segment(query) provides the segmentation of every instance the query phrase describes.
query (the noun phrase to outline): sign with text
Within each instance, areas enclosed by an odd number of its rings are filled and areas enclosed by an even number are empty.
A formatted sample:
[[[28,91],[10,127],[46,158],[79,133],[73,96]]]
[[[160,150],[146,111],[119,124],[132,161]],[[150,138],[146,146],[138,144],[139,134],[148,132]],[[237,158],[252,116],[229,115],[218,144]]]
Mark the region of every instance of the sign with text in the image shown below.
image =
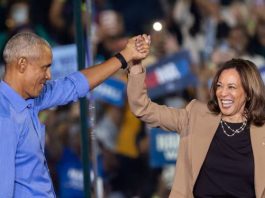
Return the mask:
[[[126,85],[123,81],[113,78],[108,78],[110,79],[105,80],[102,84],[95,88],[93,92],[93,95],[95,98],[96,99],[107,103],[113,105],[120,107],[122,107],[124,104],[125,97]]]
[[[75,43],[70,45],[59,46],[54,48],[53,49],[53,63],[51,69],[52,74],[52,78],[55,79],[65,76],[78,70],[77,61],[77,56],[76,47]],[[94,89],[93,93],[96,100],[99,100],[115,106],[123,106],[125,98],[124,99],[125,93],[125,83],[122,81],[114,78],[110,78],[106,80],[101,84],[101,85]]]
[[[72,150],[68,148],[64,148],[61,158],[57,165],[57,169],[59,185],[59,190],[58,194],[62,197],[76,197],[76,198],[85,196],[84,195],[83,186],[83,173],[82,164],[79,157]]]
[[[148,93],[151,99],[153,99],[164,96],[170,93],[181,90],[189,86],[196,86],[197,80],[195,76],[191,71],[190,65],[191,65],[190,57],[188,51],[182,51],[177,53],[176,53],[160,60],[155,64],[148,67],[147,66],[146,86],[147,84]]]
[[[53,55],[53,60],[51,68],[52,78],[55,79],[60,78],[58,77],[63,77],[78,70],[77,61],[77,52],[76,45],[74,44],[69,44],[71,45],[67,45],[55,47],[52,49]]]
[[[175,164],[177,158],[177,154],[179,145],[179,135],[175,132],[170,132],[157,128],[153,128],[151,129],[150,138],[150,163],[152,167],[162,167],[165,165],[171,164]]]

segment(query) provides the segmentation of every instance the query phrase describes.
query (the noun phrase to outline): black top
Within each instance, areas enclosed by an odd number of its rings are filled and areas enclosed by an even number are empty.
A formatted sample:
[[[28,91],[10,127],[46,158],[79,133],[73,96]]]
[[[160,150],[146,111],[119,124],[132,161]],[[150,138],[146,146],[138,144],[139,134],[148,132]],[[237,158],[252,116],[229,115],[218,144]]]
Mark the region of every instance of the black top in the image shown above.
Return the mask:
[[[248,125],[241,133],[228,137],[224,132],[220,123],[210,146],[205,160],[203,164],[193,190],[194,196],[196,198],[211,198],[215,197],[222,198],[255,198],[254,183],[254,160],[250,138],[250,130]],[[231,123],[225,122],[233,129],[237,129],[241,127],[243,123]],[[233,133],[227,126],[223,125],[227,133],[231,134]]]

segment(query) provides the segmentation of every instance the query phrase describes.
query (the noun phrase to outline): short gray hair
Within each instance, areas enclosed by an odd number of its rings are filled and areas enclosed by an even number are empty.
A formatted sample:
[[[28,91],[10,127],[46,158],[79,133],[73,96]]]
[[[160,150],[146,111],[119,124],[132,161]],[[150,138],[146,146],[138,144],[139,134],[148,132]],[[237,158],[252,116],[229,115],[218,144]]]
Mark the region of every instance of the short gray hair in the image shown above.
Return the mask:
[[[51,48],[48,42],[37,35],[31,32],[21,32],[11,37],[5,46],[3,53],[3,59],[5,64],[7,65],[21,57],[30,58],[38,58],[41,52],[41,47],[45,47],[45,46],[51,49]]]

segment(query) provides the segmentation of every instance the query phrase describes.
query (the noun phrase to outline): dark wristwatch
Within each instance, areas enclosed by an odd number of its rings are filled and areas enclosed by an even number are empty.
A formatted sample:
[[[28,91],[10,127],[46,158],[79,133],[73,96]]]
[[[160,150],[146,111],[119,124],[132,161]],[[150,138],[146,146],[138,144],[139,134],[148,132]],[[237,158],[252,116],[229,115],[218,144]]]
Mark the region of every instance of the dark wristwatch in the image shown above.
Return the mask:
[[[115,57],[121,62],[122,66],[121,67],[122,69],[126,69],[128,65],[127,62],[124,57],[121,53],[117,53],[116,55],[115,53]]]

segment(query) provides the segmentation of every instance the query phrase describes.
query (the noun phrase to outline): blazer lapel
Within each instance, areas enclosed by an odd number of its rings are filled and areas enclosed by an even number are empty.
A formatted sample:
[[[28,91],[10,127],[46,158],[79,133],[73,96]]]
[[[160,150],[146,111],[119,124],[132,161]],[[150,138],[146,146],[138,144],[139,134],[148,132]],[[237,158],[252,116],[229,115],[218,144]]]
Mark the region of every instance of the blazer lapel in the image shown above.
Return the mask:
[[[222,115],[216,115],[216,116],[209,112],[206,113],[206,114],[199,119],[198,123],[194,124],[194,125],[196,132],[193,134],[192,139],[192,156],[193,186],[195,183],[202,165],[208,151],[209,147],[217,129],[220,122],[221,116]]]
[[[198,121],[193,127],[195,127],[197,131],[192,136],[192,146],[191,144],[192,150],[192,164],[193,186],[195,183],[202,165],[204,161],[210,145],[221,119],[221,115],[214,116],[209,112],[202,116]],[[265,170],[264,172],[265,164],[265,126],[261,127],[251,126],[250,132],[252,148],[253,150],[255,169],[255,190],[257,198],[265,198]],[[204,123],[206,119],[208,123]]]
[[[265,198],[265,191],[264,193],[265,187],[265,170],[264,172],[265,166],[265,127],[261,127],[251,126],[250,132],[252,148],[254,157],[255,171],[254,176],[255,174],[255,187],[256,197],[259,198]]]

